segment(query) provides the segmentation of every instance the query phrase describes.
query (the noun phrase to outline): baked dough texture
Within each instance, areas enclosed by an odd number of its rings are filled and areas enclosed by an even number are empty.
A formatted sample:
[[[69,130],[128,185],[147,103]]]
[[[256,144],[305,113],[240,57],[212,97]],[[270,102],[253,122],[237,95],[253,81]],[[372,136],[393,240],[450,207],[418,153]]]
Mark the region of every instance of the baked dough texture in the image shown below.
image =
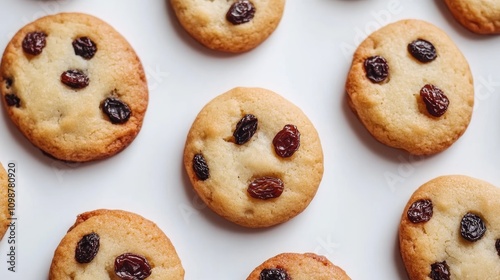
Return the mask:
[[[375,139],[388,146],[405,150],[414,155],[427,155],[439,153],[452,145],[466,130],[472,117],[474,98],[473,78],[467,61],[461,52],[447,34],[431,23],[414,19],[406,19],[389,24],[369,35],[356,49],[346,81],[347,100],[354,113]],[[425,84],[431,84],[442,90],[449,100],[449,104],[445,113],[439,117],[433,116],[426,110],[426,106],[419,93]],[[381,56],[386,59],[389,70],[387,79],[379,84],[368,80],[364,66],[365,60],[373,56]],[[434,45],[437,55],[433,61],[422,63],[408,52],[408,44],[418,39],[426,40]]]
[[[237,224],[252,228],[267,227],[285,222],[300,213],[309,205],[316,193],[323,175],[323,152],[318,133],[309,119],[298,107],[278,94],[266,89],[238,87],[218,96],[209,102],[199,113],[193,123],[187,137],[184,152],[184,165],[192,186],[208,207],[221,216]],[[300,147],[291,157],[283,158],[275,153],[273,142],[274,136],[288,124],[294,124],[300,133]],[[265,200],[252,197],[246,191],[253,180],[264,177],[280,178],[285,185],[281,196]],[[236,145],[233,135],[236,125],[245,114],[253,114],[258,120],[257,130],[247,143]],[[198,178],[193,167],[193,159],[196,154],[202,154],[209,169],[209,177],[205,181]]]
[[[62,13],[44,17],[26,25],[17,32],[7,46],[3,55],[0,70],[0,90],[4,106],[9,116],[26,138],[45,153],[57,159],[73,162],[84,162],[109,157],[123,150],[133,141],[141,129],[148,102],[148,89],[145,75],[141,62],[129,43],[112,27],[94,16],[78,13]],[[124,123],[112,123],[102,109],[104,100],[109,97],[117,98],[130,107],[130,118]],[[42,32],[46,34],[46,44],[41,53],[34,55],[24,52],[22,45],[27,34],[33,32]],[[89,79],[88,87],[76,89],[68,86],[61,81],[61,76],[66,70],[82,70]],[[76,54],[72,44],[74,40],[81,37],[89,37],[95,44],[98,50],[92,58],[86,59]],[[16,106],[7,102],[8,96],[16,96],[19,102]]]

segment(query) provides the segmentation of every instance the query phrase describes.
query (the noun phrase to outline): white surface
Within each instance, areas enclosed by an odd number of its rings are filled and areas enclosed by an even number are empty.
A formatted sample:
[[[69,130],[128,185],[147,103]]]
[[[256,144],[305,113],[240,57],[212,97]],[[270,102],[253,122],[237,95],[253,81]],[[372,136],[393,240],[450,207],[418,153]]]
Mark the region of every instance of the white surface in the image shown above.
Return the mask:
[[[462,174],[473,176],[500,186],[500,114],[500,70],[498,49],[500,36],[481,36],[472,34],[456,23],[441,0],[411,1],[407,0],[371,1],[311,0],[288,0],[283,18],[276,32],[258,48],[245,54],[231,55],[207,50],[192,39],[182,30],[166,0],[133,1],[118,0],[54,1],[2,0],[0,11],[0,50],[4,48],[14,33],[25,24],[43,15],[66,11],[86,12],[99,17],[112,25],[129,40],[141,59],[148,75],[150,101],[142,131],[130,147],[112,158],[87,164],[65,164],[44,156],[25,139],[11,123],[3,109],[0,115],[0,161],[5,165],[13,160],[18,166],[16,247],[16,273],[7,271],[7,237],[0,244],[0,279],[46,279],[54,250],[78,213],[99,208],[122,209],[138,213],[158,224],[175,245],[186,272],[185,279],[244,279],[261,262],[281,252],[314,252],[324,255],[341,267],[354,279],[407,279],[398,253],[397,236],[398,223],[403,208],[412,192],[423,183],[439,175]],[[236,226],[218,217],[202,204],[193,192],[182,167],[182,152],[186,134],[196,115],[207,101],[236,86],[258,86],[276,91],[303,109],[315,125],[321,137],[325,159],[325,174],[316,197],[302,214],[284,224],[268,229],[250,230]],[[370,136],[346,105],[344,83],[354,48],[369,33],[387,23],[406,18],[417,18],[429,21],[445,30],[456,43],[469,61],[475,79],[476,103],[472,121],[465,135],[449,149],[432,157],[413,157],[404,152],[385,147]]]

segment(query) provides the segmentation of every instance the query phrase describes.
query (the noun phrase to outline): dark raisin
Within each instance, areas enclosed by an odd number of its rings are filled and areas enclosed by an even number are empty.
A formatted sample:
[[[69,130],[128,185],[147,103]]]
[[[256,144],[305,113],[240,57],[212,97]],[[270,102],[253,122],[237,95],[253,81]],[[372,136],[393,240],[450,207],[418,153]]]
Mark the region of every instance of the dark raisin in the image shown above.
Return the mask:
[[[8,106],[14,106],[18,108],[20,107],[21,100],[20,99],[17,95],[13,94],[6,94],[5,96],[5,100]]]
[[[461,226],[460,231],[463,238],[469,241],[473,242],[478,240],[482,238],[482,237],[486,231],[486,227],[484,223],[480,217],[476,215],[471,213],[466,213],[463,217],[461,221]]]
[[[413,223],[415,223],[426,222],[430,220],[433,214],[433,205],[431,200],[425,199],[421,199],[416,201],[409,207],[409,208],[407,212],[408,219]]]
[[[81,70],[71,69],[73,70],[68,70],[63,73],[62,73],[60,78],[62,83],[72,88],[76,89],[80,89],[84,88],[89,85],[89,79],[87,75],[82,71]]]
[[[102,102],[101,107],[104,113],[108,116],[111,123],[116,124],[121,124],[127,122],[131,115],[131,111],[128,105],[122,101],[117,98],[113,97],[109,97]]]
[[[201,154],[196,154],[193,158],[193,168],[195,173],[198,178],[199,179],[203,181],[209,178],[209,168],[203,155]]]
[[[83,236],[77,244],[75,251],[75,258],[78,263],[90,263],[94,258],[97,254],[99,249],[100,243],[100,238],[98,234],[93,232],[84,236]]]
[[[421,39],[418,39],[408,44],[408,50],[411,55],[421,62],[425,62],[424,63],[432,61],[437,57],[436,50],[433,44],[425,40]]]
[[[23,51],[29,54],[34,55],[38,55],[42,53],[43,49],[46,45],[46,39],[47,35],[45,33],[41,32],[31,32],[27,34],[23,40],[22,45]]]
[[[431,265],[431,271],[429,275],[430,278],[434,280],[450,280],[451,275],[447,264],[446,261],[442,261],[444,262],[437,262]]]
[[[382,82],[388,77],[389,73],[389,66],[385,58],[384,58],[380,56],[374,56],[367,58],[364,63],[364,68],[366,73],[366,77],[370,80],[375,83],[379,83]]]
[[[290,280],[290,279],[286,271],[282,268],[272,268],[268,269],[263,269],[260,274],[259,280]]]
[[[74,49],[75,55],[81,56],[85,59],[90,59],[94,56],[97,51],[97,47],[96,45],[90,38],[86,37],[82,37],[75,39],[72,43],[72,45]]]
[[[284,183],[279,178],[269,177],[263,177],[253,180],[248,187],[247,192],[254,198],[265,200],[279,197],[282,193],[284,189]]]
[[[498,255],[500,256],[500,239],[497,239],[495,243],[495,247]]]
[[[248,22],[253,19],[253,18],[255,14],[255,8],[253,4],[249,1],[247,0],[239,0],[232,4],[230,8],[226,14],[226,19],[233,24],[236,25]]]
[[[426,106],[428,113],[435,117],[439,117],[443,115],[447,110],[449,104],[449,100],[442,90],[435,86],[431,84],[426,84],[420,91],[420,95],[422,99]]]
[[[274,149],[276,153],[281,157],[290,157],[299,149],[300,145],[300,133],[295,125],[288,124],[284,126],[284,127],[281,131],[277,133],[273,140]]]
[[[5,87],[8,89],[10,89],[11,88],[13,84],[13,80],[10,78],[4,78],[5,83]]]
[[[129,280],[139,280],[144,279],[151,275],[151,267],[148,262],[146,258],[142,256],[130,253],[126,253],[119,256],[115,259],[114,267],[115,273],[120,279]]]
[[[235,139],[235,143],[239,145],[241,145],[245,143],[250,140],[250,139],[255,133],[257,129],[258,124],[258,120],[255,116],[251,114],[247,114],[237,123],[235,131],[234,130],[233,135]]]

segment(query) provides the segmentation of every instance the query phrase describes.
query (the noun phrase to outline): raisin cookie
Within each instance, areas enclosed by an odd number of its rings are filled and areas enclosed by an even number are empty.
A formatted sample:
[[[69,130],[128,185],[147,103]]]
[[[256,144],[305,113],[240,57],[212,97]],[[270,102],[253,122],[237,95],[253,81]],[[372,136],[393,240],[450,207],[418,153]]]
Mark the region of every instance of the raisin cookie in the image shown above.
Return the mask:
[[[99,159],[111,156],[122,150],[132,142],[141,129],[148,102],[148,87],[141,62],[128,42],[114,29],[106,23],[92,16],[78,13],[62,13],[41,18],[21,28],[6,47],[0,67],[0,90],[4,106],[13,122],[33,144],[47,154],[57,159],[74,162],[81,162]]]
[[[432,24],[419,20],[409,19],[392,23],[370,34],[358,47],[354,54],[352,64],[347,77],[346,88],[349,105],[365,127],[378,141],[391,147],[403,149],[414,155],[430,155],[444,150],[453,144],[465,131],[471,121],[474,99],[474,91],[472,75],[467,61],[461,52],[444,32]]]
[[[487,0],[446,0],[444,1],[454,17],[459,23],[472,32],[479,34],[496,34],[500,33],[500,2]]]
[[[2,239],[6,232],[10,223],[10,213],[8,207],[9,190],[8,185],[9,187],[8,175],[6,171],[0,163],[0,240]]]
[[[282,223],[297,215],[307,207],[315,195],[323,176],[323,153],[318,133],[306,115],[296,106],[278,94],[262,88],[235,88],[211,100],[197,116],[187,136],[183,158],[186,171],[195,190],[206,204],[219,215],[237,224],[250,228],[266,227]]]
[[[498,279],[500,271],[500,189],[486,182],[470,177],[458,175],[450,175],[436,178],[426,183],[416,190],[409,200],[402,214],[399,232],[400,249],[402,258],[410,279],[431,279],[435,280],[458,279]]]
[[[156,224],[136,214],[120,210],[110,210],[100,209],[78,215],[76,221],[63,238],[55,251],[48,278],[52,280],[63,279],[177,279],[184,279],[184,270],[174,247],[168,238]]]
[[[254,269],[247,279],[248,280],[272,280],[276,279],[283,280],[308,280],[312,279],[319,280],[350,280],[350,277],[339,267],[331,263],[326,257],[314,254],[315,253],[306,253],[302,254],[298,253],[282,253],[269,259]]]
[[[215,0],[210,1],[204,0],[170,0],[173,9],[179,21],[185,30],[195,39],[208,48],[221,51],[236,53],[244,52],[252,49],[256,47],[269,37],[277,27],[282,17],[286,0]]]

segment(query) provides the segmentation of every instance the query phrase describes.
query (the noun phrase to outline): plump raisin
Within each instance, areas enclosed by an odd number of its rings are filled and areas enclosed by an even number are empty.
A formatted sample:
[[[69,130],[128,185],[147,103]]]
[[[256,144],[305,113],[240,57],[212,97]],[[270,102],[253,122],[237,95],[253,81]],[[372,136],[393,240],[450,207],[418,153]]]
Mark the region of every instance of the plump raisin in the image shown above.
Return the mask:
[[[85,59],[90,59],[94,56],[97,51],[97,47],[96,45],[90,38],[86,37],[82,37],[75,39],[72,43],[73,48],[76,55],[80,56]]]
[[[440,117],[446,112],[449,105],[449,101],[447,97],[442,90],[435,86],[431,84],[425,84],[420,91],[420,95],[422,99],[426,106],[428,113],[436,117]]]
[[[274,149],[277,155],[281,157],[290,157],[299,149],[300,145],[300,133],[295,125],[288,124],[284,126],[284,127],[281,131],[277,133],[273,140]]]
[[[5,97],[6,104],[9,106],[14,106],[18,108],[20,107],[21,100],[20,99],[17,95],[13,94],[6,94]]]
[[[267,269],[263,269],[260,274],[259,280],[290,280],[290,279],[286,271],[282,268],[273,268]]]
[[[83,236],[77,244],[75,251],[75,258],[78,263],[90,263],[94,258],[97,254],[99,249],[100,243],[100,238],[98,234],[93,232],[84,236]]]
[[[236,128],[233,133],[234,138],[236,144],[241,145],[245,143],[250,140],[250,139],[255,133],[257,129],[258,124],[258,120],[255,116],[251,114],[247,114],[237,123]]]
[[[407,212],[408,219],[413,223],[415,223],[426,222],[430,220],[433,214],[433,205],[431,200],[425,199],[421,199],[416,201],[409,207],[409,208]]]
[[[148,262],[146,258],[142,256],[130,253],[126,253],[116,257],[114,265],[115,274],[121,279],[128,280],[139,280],[144,279],[151,275],[151,267]]]
[[[366,77],[371,81],[375,83],[380,83],[384,81],[388,77],[389,73],[389,66],[386,60],[386,59],[381,56],[374,56],[367,58],[364,62],[364,68],[366,73]]]
[[[60,78],[62,83],[72,88],[76,89],[80,89],[84,88],[89,85],[89,78],[83,71],[75,69],[71,69],[66,71],[62,73]]]
[[[249,1],[247,0],[239,0],[232,4],[230,8],[226,14],[226,19],[233,24],[236,25],[248,22],[252,20],[255,14],[255,8],[253,4]]]
[[[195,173],[198,178],[199,179],[203,181],[209,178],[209,168],[203,155],[201,154],[196,154],[193,158],[193,169]]]
[[[37,31],[35,32],[31,32],[27,34],[26,35],[22,42],[22,47],[24,52],[33,55],[39,55],[43,50],[46,45],[46,39],[47,35],[43,32],[39,32]]]
[[[495,248],[496,250],[498,255],[500,256],[500,239],[497,239],[495,243]]]
[[[131,115],[131,111],[128,105],[119,99],[115,97],[110,97],[106,99],[101,103],[101,108],[103,112],[107,115],[112,124],[121,124],[127,122]]]
[[[431,267],[431,273],[430,271],[429,277],[434,280],[450,280],[451,274],[449,270],[449,267],[445,261],[441,262],[437,262],[432,264]]]
[[[284,189],[284,183],[279,178],[269,177],[263,177],[253,180],[248,187],[247,192],[254,198],[265,200],[279,197],[282,193]]]
[[[425,62],[424,63],[432,61],[437,57],[436,50],[433,44],[425,40],[421,39],[418,39],[408,44],[408,50],[411,55],[421,62]]]
[[[5,83],[5,87],[8,89],[10,89],[12,87],[13,83],[13,82],[12,78],[4,78]]]
[[[461,221],[461,229],[460,227],[461,236],[466,240],[474,242],[482,238],[482,237],[486,231],[486,227],[484,223],[480,217],[476,215],[471,213],[466,213],[463,217]]]

